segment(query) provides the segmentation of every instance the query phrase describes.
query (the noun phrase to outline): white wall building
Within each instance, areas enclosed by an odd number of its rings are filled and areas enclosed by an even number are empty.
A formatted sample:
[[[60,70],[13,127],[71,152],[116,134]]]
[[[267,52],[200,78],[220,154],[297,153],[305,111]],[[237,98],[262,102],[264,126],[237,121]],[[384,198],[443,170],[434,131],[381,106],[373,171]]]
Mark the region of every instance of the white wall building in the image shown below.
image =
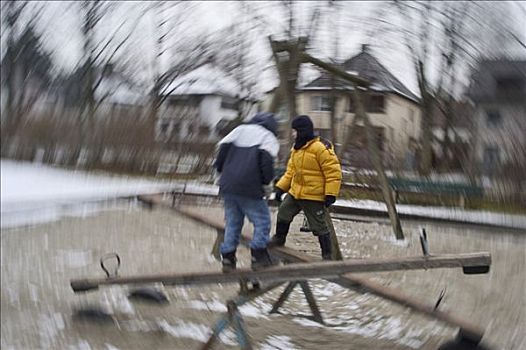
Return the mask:
[[[475,105],[475,159],[482,173],[490,176],[497,175],[504,165],[519,164],[526,161],[526,61],[492,60],[486,60],[480,62],[477,70],[473,77],[473,83],[470,89],[470,97]]]
[[[250,117],[258,110],[254,100],[243,99],[247,94],[234,79],[217,67],[207,64],[174,80],[165,90],[171,92],[159,114],[157,124],[157,139],[161,140],[176,139],[186,139],[197,136],[202,140],[213,140],[217,138],[217,127],[236,118],[241,111],[242,117]]]
[[[420,139],[421,120],[420,116],[419,99],[402,83],[387,70],[371,53],[367,45],[363,45],[361,52],[339,65],[342,70],[366,79],[372,83],[371,87],[370,100],[365,103],[366,110],[377,135],[379,146],[383,154],[385,163],[392,165],[402,164],[413,143]],[[319,77],[304,86],[297,89],[296,98],[297,115],[305,114],[310,116],[318,134],[329,139],[337,145],[344,148],[341,152],[342,163],[358,167],[370,167],[370,156],[366,148],[364,127],[360,121],[353,129],[353,135],[350,135],[350,127],[355,116],[355,107],[353,101],[353,84],[336,77],[333,82],[330,74],[322,72]],[[333,83],[336,97],[335,116],[335,140],[332,136],[331,121],[331,95],[333,88]],[[263,108],[269,107],[272,96],[268,96]]]

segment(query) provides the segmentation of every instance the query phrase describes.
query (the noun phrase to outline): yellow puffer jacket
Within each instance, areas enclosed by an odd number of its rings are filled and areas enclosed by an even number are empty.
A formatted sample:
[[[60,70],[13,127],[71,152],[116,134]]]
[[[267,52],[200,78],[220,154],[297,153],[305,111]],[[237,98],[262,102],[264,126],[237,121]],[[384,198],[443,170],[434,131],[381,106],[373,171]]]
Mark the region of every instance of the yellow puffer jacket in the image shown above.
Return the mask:
[[[326,195],[338,196],[341,184],[342,173],[339,161],[330,142],[317,137],[307,143],[299,150],[292,149],[285,174],[281,178],[276,185],[280,189],[291,194],[296,199],[324,201]]]

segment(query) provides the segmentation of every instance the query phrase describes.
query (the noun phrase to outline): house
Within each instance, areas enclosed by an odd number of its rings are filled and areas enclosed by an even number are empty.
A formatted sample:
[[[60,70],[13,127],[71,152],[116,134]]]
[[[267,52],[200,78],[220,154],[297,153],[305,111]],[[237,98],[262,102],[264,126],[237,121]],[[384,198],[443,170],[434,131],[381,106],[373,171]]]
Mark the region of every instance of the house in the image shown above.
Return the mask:
[[[524,166],[526,162],[526,61],[498,59],[499,60],[484,60],[480,61],[476,70],[472,77],[472,81],[469,91],[469,96],[475,107],[474,122],[475,136],[474,155],[475,161],[482,174],[491,177],[499,175],[507,168],[515,166]]]
[[[450,116],[446,117],[446,111],[445,100],[450,98],[450,96],[445,96],[433,105],[432,114],[432,131],[433,137],[432,148],[436,167],[444,165],[447,169],[455,171],[463,171],[471,162],[472,147],[474,136],[473,118],[474,112],[474,108],[472,103],[466,99],[451,99]],[[443,152],[447,149],[447,161]]]
[[[221,135],[221,129],[231,121],[239,117],[249,116],[256,112],[255,100],[240,97],[248,95],[231,76],[212,64],[207,64],[177,78],[164,90],[170,92],[166,99],[164,104],[159,113],[156,127],[158,140],[186,140],[192,137],[197,137],[203,141],[210,141],[215,140]]]
[[[402,164],[412,143],[419,139],[420,133],[420,118],[419,99],[402,83],[379,62],[370,51],[368,45],[363,45],[360,53],[338,65],[342,70],[366,79],[372,82],[370,97],[365,103],[367,112],[377,138],[379,148],[382,152],[384,161],[387,165]],[[353,88],[352,84],[339,78],[332,78],[330,74],[322,72],[320,76],[302,87],[298,88],[296,94],[297,114],[308,114],[313,120],[315,128],[319,135],[331,139],[337,147],[336,149],[343,163],[356,167],[371,167],[370,158],[366,149],[365,131],[362,123],[358,123],[353,129],[351,134],[351,127],[355,114],[355,105],[352,95]],[[331,94],[334,87],[336,99],[334,124],[331,122],[332,116]],[[333,135],[331,124],[334,125],[335,133]]]

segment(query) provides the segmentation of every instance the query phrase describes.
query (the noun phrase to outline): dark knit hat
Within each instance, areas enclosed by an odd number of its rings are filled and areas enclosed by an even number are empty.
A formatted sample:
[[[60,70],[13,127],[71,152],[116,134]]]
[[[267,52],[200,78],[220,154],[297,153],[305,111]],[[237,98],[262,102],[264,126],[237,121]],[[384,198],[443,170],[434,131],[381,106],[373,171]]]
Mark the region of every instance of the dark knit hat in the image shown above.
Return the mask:
[[[292,128],[296,130],[298,133],[303,134],[313,133],[314,127],[313,128],[313,123],[309,116],[305,115],[301,115],[297,117],[292,121]]]
[[[296,130],[297,132],[296,138],[294,146],[295,149],[299,149],[305,145],[306,143],[314,138],[314,130],[312,121],[308,115],[302,115],[295,118],[292,122],[292,128]]]

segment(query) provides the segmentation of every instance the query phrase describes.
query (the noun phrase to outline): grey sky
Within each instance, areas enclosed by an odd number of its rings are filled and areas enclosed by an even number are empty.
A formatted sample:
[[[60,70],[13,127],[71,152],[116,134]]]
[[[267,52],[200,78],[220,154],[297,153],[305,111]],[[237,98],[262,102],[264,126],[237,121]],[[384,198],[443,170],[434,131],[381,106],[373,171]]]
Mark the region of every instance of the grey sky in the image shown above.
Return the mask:
[[[333,13],[323,18],[320,29],[310,52],[320,58],[333,57],[333,40],[329,38],[335,34],[335,28],[339,28],[339,40],[338,59],[346,59],[359,52],[361,44],[366,41],[364,21],[373,11],[382,6],[382,2],[351,1],[337,3],[341,8],[337,14]],[[44,12],[39,27],[44,33],[46,47],[52,51],[56,64],[66,70],[72,70],[82,57],[80,31],[81,16],[78,3],[56,1],[58,2],[37,2],[30,5],[44,7]],[[152,2],[118,2],[115,12],[105,17],[97,33],[97,37],[101,40],[108,37],[122,21],[128,20],[118,35],[122,37],[133,28],[134,32],[130,45],[124,48],[121,58],[126,58],[134,61],[138,72],[146,78],[150,72],[153,49],[153,23],[150,13],[145,13],[145,9]],[[180,39],[181,36],[192,36],[194,40],[199,40],[200,35],[219,30],[233,23],[239,23],[240,3],[232,1],[188,1],[174,7],[174,3],[168,3],[172,9],[166,11],[165,18],[173,20],[182,8],[185,8],[182,20],[170,41]],[[270,55],[265,34],[282,35],[287,25],[282,5],[276,1],[249,1],[250,10],[261,15],[269,24],[259,32],[249,33],[255,45],[252,54],[259,63],[254,69],[261,69],[262,84],[260,84],[260,92],[270,88],[275,84],[272,69],[263,70],[264,66],[272,64],[267,59]],[[411,63],[401,42],[391,42],[387,44],[374,37],[371,43],[373,52],[387,68],[413,91],[418,91]],[[310,22],[310,11],[313,7],[328,2],[301,1],[296,4],[299,30],[304,30]],[[523,19],[526,12],[524,3],[517,2],[512,4],[517,10],[504,20],[516,22],[524,30],[518,33],[522,40],[526,42],[526,24]],[[170,55],[166,54],[162,65],[170,65]],[[306,69],[307,77],[312,77],[312,70]],[[242,26],[251,25],[245,21]],[[5,35],[1,42],[5,44]]]

